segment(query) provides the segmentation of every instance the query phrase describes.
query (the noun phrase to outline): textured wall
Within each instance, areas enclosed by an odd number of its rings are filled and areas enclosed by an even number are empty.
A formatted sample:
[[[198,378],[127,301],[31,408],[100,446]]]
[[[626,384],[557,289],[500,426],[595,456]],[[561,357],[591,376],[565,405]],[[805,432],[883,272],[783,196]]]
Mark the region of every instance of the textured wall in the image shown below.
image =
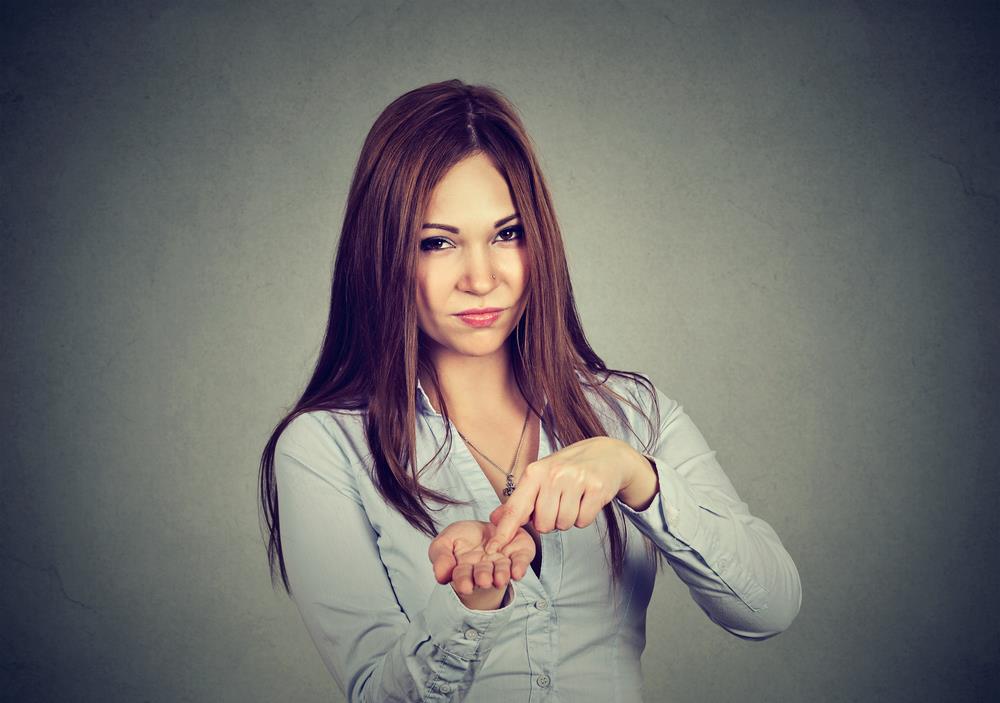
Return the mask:
[[[454,77],[496,84],[519,106],[541,154],[567,241],[578,302],[592,344],[611,366],[644,371],[693,417],[750,509],[774,525],[799,567],[805,589],[802,610],[789,632],[760,644],[737,640],[707,620],[670,570],[661,575],[651,608],[644,666],[648,702],[978,700],[998,688],[997,499],[998,214],[1000,209],[997,4],[833,2],[787,3],[247,3],[4,4],[0,16],[0,131],[5,454],[0,481],[0,554],[3,568],[0,697],[20,701],[341,701],[289,599],[271,590],[256,516],[256,465],[267,433],[301,388],[322,338],[331,263],[354,159],[374,118],[392,98],[420,84]]]

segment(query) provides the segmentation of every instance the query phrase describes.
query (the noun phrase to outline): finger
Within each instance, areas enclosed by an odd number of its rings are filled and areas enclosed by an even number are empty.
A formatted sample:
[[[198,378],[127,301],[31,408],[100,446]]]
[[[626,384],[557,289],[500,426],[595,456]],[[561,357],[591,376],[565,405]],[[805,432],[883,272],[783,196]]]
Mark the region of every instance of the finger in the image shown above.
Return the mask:
[[[520,528],[512,541],[501,549],[501,553],[511,560],[511,579],[520,580],[526,573],[536,555],[536,547],[533,537],[526,531]]]
[[[605,504],[600,493],[596,490],[591,490],[585,492],[580,503],[580,509],[575,524],[576,527],[581,528],[586,527],[595,521]]]
[[[492,562],[488,561],[480,561],[473,566],[473,579],[476,586],[484,589],[493,587],[494,566]]]
[[[511,577],[515,580],[520,580],[525,576],[534,556],[529,550],[516,550],[510,555],[511,561]]]
[[[526,523],[534,507],[538,487],[537,480],[526,472],[517,489],[508,501],[497,508],[491,516],[491,521],[497,527],[494,535],[486,547],[486,553],[491,555],[495,553],[512,539],[518,528]]]
[[[474,591],[474,587],[472,575],[472,565],[468,564],[461,564],[455,567],[452,576],[452,584],[455,591],[463,595],[469,595]]]
[[[526,516],[521,515],[520,500],[517,504],[511,505],[512,500],[497,509],[496,513],[497,517],[495,521],[496,529],[493,536],[487,544],[485,550],[488,555],[493,555],[503,546],[509,542],[517,528],[526,523]]]
[[[501,549],[501,553],[509,559],[511,564],[510,568],[511,578],[517,580],[523,577],[535,554],[535,545],[533,539],[526,533],[522,531],[515,538],[512,542]]]
[[[432,563],[434,573],[437,581],[442,584],[447,583],[452,579],[452,572],[457,563],[452,546],[446,543],[446,540],[436,539],[430,544],[428,555]]]
[[[493,583],[496,588],[504,588],[509,583],[511,576],[511,566],[512,562],[508,557],[500,558],[493,562],[494,569],[493,574]]]
[[[497,525],[500,519],[503,514],[503,510],[506,504],[502,502],[502,504],[496,507],[491,513],[489,517],[490,522],[495,526]]]
[[[560,498],[559,507],[555,523],[555,528],[561,531],[567,530],[573,527],[578,517],[581,507],[581,503],[583,492],[582,488],[578,489],[568,489],[563,492]]]
[[[559,508],[561,489],[550,482],[547,482],[540,486],[539,492],[535,502],[533,524],[537,532],[542,533],[550,532],[554,529],[556,516]]]

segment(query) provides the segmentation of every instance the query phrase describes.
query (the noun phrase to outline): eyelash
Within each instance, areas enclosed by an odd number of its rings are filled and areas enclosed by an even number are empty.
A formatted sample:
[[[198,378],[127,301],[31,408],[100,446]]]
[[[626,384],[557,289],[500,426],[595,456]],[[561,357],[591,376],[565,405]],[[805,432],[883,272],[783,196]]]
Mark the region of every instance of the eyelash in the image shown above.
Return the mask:
[[[445,242],[449,241],[442,237],[430,237],[420,241],[420,247],[422,251],[443,251],[444,249],[431,246],[428,246],[428,243],[439,241]],[[497,236],[502,235],[508,232],[515,232],[518,236],[513,238],[500,240],[503,242],[509,242],[516,241],[523,238],[523,226],[517,226],[515,227],[510,227],[500,231]]]

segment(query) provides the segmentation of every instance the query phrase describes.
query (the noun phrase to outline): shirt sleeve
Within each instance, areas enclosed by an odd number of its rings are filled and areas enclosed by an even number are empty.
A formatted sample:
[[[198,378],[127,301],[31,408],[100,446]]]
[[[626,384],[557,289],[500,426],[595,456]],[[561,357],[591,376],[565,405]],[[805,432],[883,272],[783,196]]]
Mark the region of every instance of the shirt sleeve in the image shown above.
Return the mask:
[[[717,461],[716,454],[681,406],[656,389],[661,415],[659,436],[650,453],[644,455],[658,476],[659,488],[648,508],[638,512],[616,498],[617,504],[629,520],[656,544],[697,603],[712,621],[740,639],[763,640],[787,630],[801,608],[801,581],[795,565],[772,526],[751,514]]]
[[[516,591],[512,580],[498,611],[478,611],[465,608],[450,584],[435,584],[426,607],[410,621],[398,603],[377,548],[376,535],[365,513],[350,463],[322,424],[307,414],[295,418],[279,439],[274,455],[282,549],[293,599],[326,667],[350,702],[415,701],[462,701],[474,677],[490,653],[497,635],[511,618]],[[429,574],[433,570],[426,555],[414,555],[414,560],[426,559]]]

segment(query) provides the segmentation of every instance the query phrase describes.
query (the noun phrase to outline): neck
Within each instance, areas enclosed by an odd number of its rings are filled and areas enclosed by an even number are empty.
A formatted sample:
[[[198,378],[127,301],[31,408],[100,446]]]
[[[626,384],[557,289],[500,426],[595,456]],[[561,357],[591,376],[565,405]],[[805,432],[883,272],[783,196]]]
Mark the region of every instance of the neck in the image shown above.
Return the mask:
[[[513,405],[523,409],[523,401],[511,368],[509,348],[505,344],[493,354],[486,356],[470,356],[439,348],[430,354],[431,361],[437,373],[439,388],[433,387],[431,379],[421,372],[420,381],[435,410],[440,413],[441,409],[440,395],[444,396],[451,416],[480,415],[485,404],[493,408],[505,407]]]

